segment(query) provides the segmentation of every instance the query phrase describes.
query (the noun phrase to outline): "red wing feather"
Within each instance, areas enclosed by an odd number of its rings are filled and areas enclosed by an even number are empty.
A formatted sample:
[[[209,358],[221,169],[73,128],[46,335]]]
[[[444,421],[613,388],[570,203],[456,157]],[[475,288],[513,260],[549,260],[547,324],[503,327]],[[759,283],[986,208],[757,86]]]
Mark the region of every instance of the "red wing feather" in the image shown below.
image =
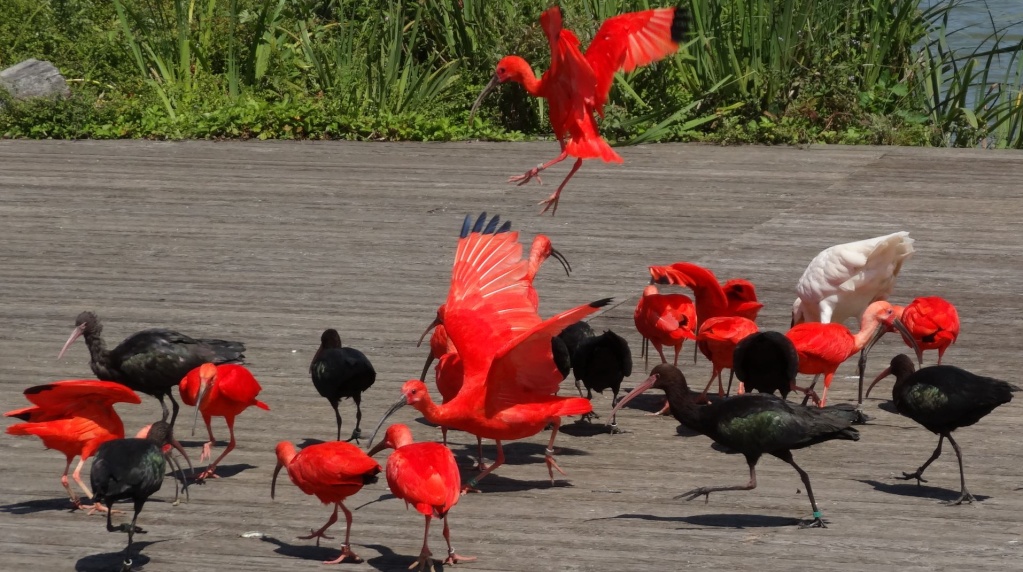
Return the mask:
[[[32,412],[33,417],[44,414],[49,418],[62,417],[64,413],[73,412],[86,406],[101,405],[109,406],[119,402],[139,404],[142,400],[134,391],[119,383],[95,380],[66,380],[32,387],[25,390],[23,395],[39,408]],[[4,414],[8,416],[23,416],[30,410],[20,409]]]
[[[217,383],[218,391],[233,401],[246,404],[253,403],[261,390],[261,386],[249,370],[240,364],[223,364],[217,366]]]

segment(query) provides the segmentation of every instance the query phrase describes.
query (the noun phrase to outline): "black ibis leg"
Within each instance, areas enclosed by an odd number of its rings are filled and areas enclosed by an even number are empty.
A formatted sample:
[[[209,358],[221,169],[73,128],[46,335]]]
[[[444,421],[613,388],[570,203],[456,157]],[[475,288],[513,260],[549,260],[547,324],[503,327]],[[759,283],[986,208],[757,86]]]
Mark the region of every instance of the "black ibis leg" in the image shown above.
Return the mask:
[[[481,474],[469,481],[462,489],[462,494],[469,492],[481,492],[475,488],[479,481],[488,475],[504,463],[505,459],[502,445],[500,440],[496,440],[497,456],[495,462],[481,472]]]
[[[693,359],[693,363],[695,364],[697,363],[698,355],[698,345],[694,344]]]
[[[865,346],[861,351],[858,363],[858,403],[862,405],[863,399],[863,389],[865,370],[867,359],[867,349]]]
[[[352,513],[345,507],[343,503],[337,503],[345,515],[346,519],[346,534],[344,543],[342,547],[341,553],[338,558],[332,561],[324,561],[324,564],[337,564],[348,561],[360,564],[363,560],[352,551],[350,547],[350,533],[352,521]],[[336,508],[335,510],[335,521],[336,519]]]
[[[619,428],[616,421],[616,415],[613,415],[610,421],[610,433],[613,434],[621,433],[622,432]],[[616,405],[617,406],[619,399],[619,395],[616,390],[613,395],[612,404],[612,411]]]
[[[171,413],[168,409],[164,400],[164,396],[162,395],[157,396],[162,408],[162,421],[166,422]]]
[[[726,396],[729,396],[732,384],[734,377],[734,369],[730,370],[730,374],[727,389],[725,393]]]
[[[170,400],[173,412],[172,412],[170,424],[172,430],[173,430],[174,424],[179,413],[179,405],[170,392],[168,392],[167,395],[168,399]],[[166,408],[164,411],[165,416],[164,421],[166,418]],[[161,399],[161,405],[162,403],[162,397]]]
[[[700,496],[705,496],[706,502],[709,502],[709,494],[713,492],[740,490],[751,490],[756,488],[755,460],[747,458],[750,474],[750,481],[745,485],[722,486],[712,487],[700,487],[673,497],[677,500],[682,499],[688,501],[694,500]]]
[[[471,562],[476,560],[478,558],[471,556],[463,556],[456,554],[452,546],[450,538],[450,534],[447,514],[444,517],[444,522],[443,535],[446,541],[448,550],[448,555],[443,564],[456,564],[464,562]]]
[[[575,386],[578,392],[580,397],[584,397],[582,389],[582,384],[580,379],[576,379],[575,382]]]
[[[340,441],[341,427],[342,423],[342,419],[339,410],[339,402],[331,402],[335,412],[337,427],[337,440]]]
[[[966,488],[961,450],[950,434],[948,434],[947,437],[955,452],[958,460],[961,480],[961,493],[958,499],[949,503],[951,505],[959,505],[965,502],[973,503],[976,499]]]
[[[337,521],[337,516],[338,508],[340,503],[335,503],[334,509],[326,524],[318,530],[311,530],[310,534],[306,536],[299,536],[298,539],[309,539],[316,538],[316,545],[319,546],[320,538],[323,538],[329,540],[333,540],[333,537],[328,536],[324,533]]]
[[[361,409],[361,394],[355,394],[352,399],[355,403],[357,408],[356,417],[356,427],[351,436],[347,441],[349,442],[355,440],[358,444],[361,437],[361,430],[360,428],[362,416]]]
[[[789,464],[797,471],[806,489],[813,511],[813,520],[801,523],[799,528],[827,528],[822,518],[822,515],[817,504],[813,493],[808,474],[796,464],[790,451],[785,451],[780,453],[774,453],[775,456]]]
[[[929,465],[940,456],[943,441],[946,435],[941,433],[937,447],[930,457],[918,470],[913,473],[907,473],[903,472],[903,476],[894,478],[901,480],[905,480],[916,479],[918,484],[929,481],[922,478],[922,474]],[[952,438],[949,436],[950,442]]]

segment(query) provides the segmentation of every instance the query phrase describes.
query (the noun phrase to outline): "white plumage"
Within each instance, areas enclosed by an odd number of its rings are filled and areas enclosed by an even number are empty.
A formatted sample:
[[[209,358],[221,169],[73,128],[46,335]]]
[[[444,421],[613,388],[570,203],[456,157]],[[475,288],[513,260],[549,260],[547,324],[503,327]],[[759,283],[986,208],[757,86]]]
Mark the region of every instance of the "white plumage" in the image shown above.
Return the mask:
[[[849,317],[859,317],[870,303],[879,300],[886,300],[893,290],[903,263],[912,255],[914,239],[910,238],[908,232],[903,231],[884,236],[832,246],[822,251],[811,261],[797,284],[798,297],[793,304],[792,324],[805,322],[842,323]]]

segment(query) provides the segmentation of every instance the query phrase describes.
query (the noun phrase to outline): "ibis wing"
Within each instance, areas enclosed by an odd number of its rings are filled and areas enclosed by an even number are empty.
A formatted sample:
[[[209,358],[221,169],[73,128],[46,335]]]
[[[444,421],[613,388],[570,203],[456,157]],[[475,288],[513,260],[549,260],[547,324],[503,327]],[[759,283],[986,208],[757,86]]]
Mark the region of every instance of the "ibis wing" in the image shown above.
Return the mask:
[[[563,377],[558,370],[553,357],[551,339],[568,326],[591,314],[608,303],[611,299],[604,299],[589,304],[583,305],[561,313],[538,324],[508,341],[494,357],[487,375],[485,405],[490,413],[521,402],[524,396],[550,396],[556,392]]]
[[[298,454],[288,467],[289,473],[297,473],[301,480],[323,486],[337,486],[346,485],[363,486],[365,474],[381,470],[379,464],[367,456],[356,446],[350,443],[333,441],[308,447]]]
[[[847,349],[841,342],[838,336],[835,336],[831,330],[836,329],[846,329],[840,324],[805,323],[796,325],[785,334],[790,339],[796,347],[800,363],[807,359],[817,359],[829,362],[841,362],[848,358]]]
[[[219,392],[234,401],[241,403],[251,403],[261,390],[261,386],[252,374],[246,367],[236,364],[223,364],[217,366],[217,384]]]
[[[115,382],[94,380],[66,380],[32,387],[24,391],[26,398],[41,409],[49,411],[72,411],[87,405],[102,404],[108,406],[119,402],[139,404],[142,400],[135,392],[121,384]]]
[[[665,57],[678,50],[683,16],[676,17],[677,8],[663,8],[629,13],[610,18],[602,24],[586,51],[585,57],[595,74],[596,84],[594,106],[601,114],[615,73],[620,69],[627,72]]]
[[[419,443],[402,447],[390,455],[387,463],[386,474],[389,487],[396,496],[416,505],[417,509],[426,514],[432,514],[434,506],[440,511],[445,511],[455,503],[460,493],[460,479],[454,459],[449,450],[441,445],[434,447],[435,443]],[[424,511],[419,505],[427,505]],[[444,458],[445,451],[449,459]]]

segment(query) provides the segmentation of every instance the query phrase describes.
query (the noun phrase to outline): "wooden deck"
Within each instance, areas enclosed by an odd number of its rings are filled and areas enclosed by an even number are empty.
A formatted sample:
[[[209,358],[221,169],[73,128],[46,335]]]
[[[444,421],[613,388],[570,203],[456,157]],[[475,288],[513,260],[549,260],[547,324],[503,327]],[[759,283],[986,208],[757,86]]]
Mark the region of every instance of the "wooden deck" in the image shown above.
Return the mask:
[[[221,469],[225,477],[191,489],[191,503],[172,507],[170,480],[139,517],[144,570],[321,570],[320,560],[335,558],[345,527],[319,547],[295,537],[323,524],[330,511],[283,479],[272,503],[269,493],[276,441],[313,442],[335,435],[334,414],[311,386],[307,368],[323,328],[332,327],[372,359],[380,375],[364,401],[363,431],[370,432],[405,380],[419,374],[426,352],[414,344],[446,292],[456,237],[464,214],[483,210],[512,220],[526,240],[545,232],[574,265],[571,278],[552,262],[537,278],[543,315],[611,295],[617,304],[591,320],[595,329],[613,327],[639,349],[631,315],[649,264],[688,260],[707,265],[721,278],[749,277],[766,305],[759,320],[762,328],[786,330],[796,281],[811,258],[824,247],[899,230],[911,230],[918,250],[899,278],[896,300],[937,293],[958,304],[964,332],[946,356],[948,363],[1018,383],[1023,361],[1023,155],[1017,152],[851,147],[778,148],[669,145],[621,149],[624,166],[587,163],[565,191],[557,217],[537,216],[537,206],[568,169],[554,168],[543,186],[511,187],[504,179],[554,155],[556,144],[453,144],[62,142],[0,142],[0,402],[6,410],[23,406],[22,389],[48,381],[90,377],[86,347],[80,341],[61,362],[55,359],[80,310],[93,309],[101,316],[109,345],[145,327],[167,326],[192,335],[242,340],[271,412],[248,411],[237,420],[238,447]],[[801,531],[793,522],[810,514],[809,502],[792,468],[769,457],[760,463],[756,491],[712,494],[708,503],[674,501],[671,497],[695,486],[746,482],[743,458],[713,450],[709,439],[676,430],[677,422],[628,408],[618,418],[628,433],[612,437],[566,419],[558,459],[569,476],[550,486],[542,458],[547,433],[507,445],[508,463],[451,511],[452,536],[459,552],[480,557],[476,563],[447,567],[462,570],[799,570],[1019,570],[1023,549],[1023,403],[1013,402],[956,435],[964,451],[969,489],[983,500],[972,506],[947,507],[938,502],[956,496],[960,481],[951,449],[929,469],[924,487],[892,478],[921,464],[934,449],[936,436],[882,409],[890,383],[864,409],[875,417],[858,442],[833,442],[795,453],[810,475],[830,528]],[[36,438],[0,437],[0,569],[14,570],[105,570],[118,567],[126,535],[106,533],[102,517],[70,512],[58,479],[63,458]],[[343,570],[404,570],[419,552],[424,519],[391,497],[383,480],[354,496],[353,549],[367,561]],[[157,401],[143,395],[142,405],[118,407],[130,433],[160,415]],[[836,401],[855,399],[854,362],[842,367],[831,394]],[[872,354],[870,370],[876,374],[903,345],[891,335]],[[393,419],[410,424],[419,440],[440,438],[408,408]],[[190,438],[188,408],[177,431],[196,459],[203,429]],[[453,432],[457,454],[467,475],[471,437]],[[691,382],[706,382],[709,364],[684,365]],[[354,427],[354,406],[343,403],[344,433]],[[430,534],[434,554],[444,554],[439,523]],[[645,377],[639,357],[629,388]],[[595,408],[606,413],[611,398],[595,397]],[[219,438],[228,436],[220,419],[213,422]]]

